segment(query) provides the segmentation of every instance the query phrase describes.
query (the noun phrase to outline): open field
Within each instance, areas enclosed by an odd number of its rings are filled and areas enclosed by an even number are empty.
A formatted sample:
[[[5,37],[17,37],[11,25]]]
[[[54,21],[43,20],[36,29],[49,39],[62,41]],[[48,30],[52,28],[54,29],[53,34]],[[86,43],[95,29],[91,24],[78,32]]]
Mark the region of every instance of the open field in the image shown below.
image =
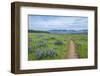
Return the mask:
[[[76,47],[76,51],[78,54],[80,59],[81,58],[87,58],[88,56],[88,40],[87,35],[76,35],[72,38],[77,38],[74,40]]]
[[[43,33],[28,33],[28,60],[47,60],[54,59],[52,60],[57,59],[65,59],[65,58],[67,59],[68,52],[69,50],[69,44],[71,39],[75,44],[75,48],[76,52],[77,53],[79,58],[87,58],[88,54],[87,56],[88,52],[87,47],[87,40],[88,42],[87,37],[87,35],[85,34],[59,34]]]

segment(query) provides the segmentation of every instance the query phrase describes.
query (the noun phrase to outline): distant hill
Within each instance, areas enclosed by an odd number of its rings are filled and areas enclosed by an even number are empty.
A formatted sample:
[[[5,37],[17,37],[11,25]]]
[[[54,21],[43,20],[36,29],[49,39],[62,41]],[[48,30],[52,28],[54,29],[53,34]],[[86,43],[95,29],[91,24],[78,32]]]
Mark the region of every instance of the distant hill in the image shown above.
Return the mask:
[[[28,32],[43,33],[50,33],[63,34],[87,34],[88,32],[88,30],[51,30],[45,31],[33,30],[28,30]]]
[[[33,33],[31,32],[38,33],[50,33],[48,31],[44,31],[34,30],[28,30],[28,32]]]
[[[88,30],[49,30],[50,33],[63,34],[87,34],[88,32]]]

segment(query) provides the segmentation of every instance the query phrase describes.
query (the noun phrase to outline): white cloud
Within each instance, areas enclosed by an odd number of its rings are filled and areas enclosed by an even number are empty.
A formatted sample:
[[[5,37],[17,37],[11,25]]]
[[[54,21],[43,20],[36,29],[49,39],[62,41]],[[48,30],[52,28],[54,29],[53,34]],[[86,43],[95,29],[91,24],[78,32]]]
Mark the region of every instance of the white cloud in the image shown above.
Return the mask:
[[[43,30],[58,29],[68,29],[77,28],[75,29],[79,28],[77,29],[82,28],[87,28],[87,26],[88,18],[86,17],[63,17],[49,16],[31,16],[29,19],[29,29],[39,30]]]

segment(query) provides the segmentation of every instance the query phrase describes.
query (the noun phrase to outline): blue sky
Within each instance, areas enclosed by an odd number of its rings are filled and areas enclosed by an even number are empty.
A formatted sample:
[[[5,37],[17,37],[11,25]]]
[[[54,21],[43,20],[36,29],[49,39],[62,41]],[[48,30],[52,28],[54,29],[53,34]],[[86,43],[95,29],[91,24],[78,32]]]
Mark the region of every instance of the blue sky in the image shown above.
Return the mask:
[[[52,16],[38,15],[29,15],[28,18],[28,22],[29,20],[28,25],[28,29],[31,30],[39,30],[43,31],[50,30],[60,30],[58,29],[63,30],[79,30],[88,29],[88,17],[84,17],[74,16]]]

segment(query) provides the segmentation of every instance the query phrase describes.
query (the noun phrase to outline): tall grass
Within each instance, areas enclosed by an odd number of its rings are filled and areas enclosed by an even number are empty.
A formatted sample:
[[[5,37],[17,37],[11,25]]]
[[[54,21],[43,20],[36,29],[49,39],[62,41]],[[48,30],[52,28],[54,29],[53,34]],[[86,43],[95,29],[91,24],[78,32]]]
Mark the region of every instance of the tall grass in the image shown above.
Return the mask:
[[[87,35],[83,35],[85,34],[81,35],[78,35],[74,36],[75,40],[74,41],[76,45],[76,51],[78,54],[79,58],[87,58],[88,56],[88,39]]]
[[[28,48],[29,46],[28,53],[28,60],[43,60],[58,59],[64,59],[67,54],[68,56],[69,43],[70,39],[74,39],[73,40],[75,43],[76,49],[77,54],[78,52],[79,58],[87,58],[88,56],[88,48],[86,47],[88,47],[87,43],[88,45],[87,41],[88,43],[87,35],[81,34],[58,34],[42,33],[28,33],[28,40],[29,38],[28,43]]]
[[[42,33],[29,33],[28,36],[29,39],[28,46],[31,47],[32,51],[31,49],[31,53],[29,50],[28,55],[28,60],[47,60],[50,59],[48,60],[53,59],[63,59],[65,55],[66,53],[67,55],[68,49],[68,41],[65,39],[67,39],[67,35],[61,34],[56,34]],[[44,54],[40,54],[42,55],[41,58],[38,59],[38,57],[37,59],[35,54],[37,53],[35,53],[37,49],[40,49],[41,52],[42,50]],[[51,53],[51,54],[55,52],[56,55],[55,56],[51,56],[47,54],[51,49],[53,49]]]

